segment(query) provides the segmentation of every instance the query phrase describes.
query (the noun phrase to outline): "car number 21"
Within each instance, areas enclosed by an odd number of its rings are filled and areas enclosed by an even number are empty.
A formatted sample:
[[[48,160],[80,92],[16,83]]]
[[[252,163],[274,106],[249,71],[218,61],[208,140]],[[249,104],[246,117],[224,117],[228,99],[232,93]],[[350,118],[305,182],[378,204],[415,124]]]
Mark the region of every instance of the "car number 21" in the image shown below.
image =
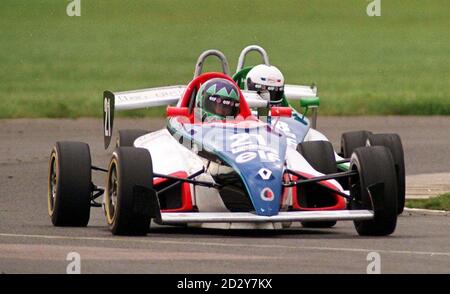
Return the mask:
[[[258,157],[260,161],[271,162],[275,162],[280,161],[279,156],[275,150],[267,145],[265,138],[261,134],[257,134],[239,133],[241,134],[236,134],[230,137],[232,141],[231,146],[231,150],[233,154],[238,153],[236,160],[237,163],[245,163],[255,159]]]

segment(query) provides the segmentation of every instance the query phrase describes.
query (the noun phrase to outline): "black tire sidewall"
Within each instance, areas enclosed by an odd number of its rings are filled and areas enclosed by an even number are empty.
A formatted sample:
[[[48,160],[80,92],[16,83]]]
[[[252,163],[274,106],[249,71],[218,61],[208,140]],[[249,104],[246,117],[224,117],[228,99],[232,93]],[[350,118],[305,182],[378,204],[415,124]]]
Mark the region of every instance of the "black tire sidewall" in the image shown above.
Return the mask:
[[[396,177],[394,163],[391,153],[386,147],[380,146],[373,147],[360,147],[355,149],[351,157],[351,162],[350,166],[351,170],[357,170],[359,185],[351,187],[351,196],[356,196],[362,203],[361,207],[352,202],[352,209],[364,209],[373,210],[374,214],[374,219],[370,220],[354,221],[355,227],[360,235],[389,235],[395,230],[397,218],[397,192]],[[370,195],[366,188],[377,183],[385,183],[382,195]],[[377,199],[370,198],[377,197]]]
[[[91,179],[91,161],[90,150],[88,144],[80,142],[57,142],[52,151],[52,156],[55,154],[57,172],[56,195],[52,213],[49,212],[52,222],[56,226],[85,226],[89,223],[90,213],[91,189],[92,180]],[[49,183],[49,198],[51,192]]]
[[[346,132],[341,135],[341,152],[344,158],[350,158],[353,152],[356,148],[366,146],[366,142],[368,138],[372,133],[372,132],[364,130],[360,130],[362,131],[358,131]]]
[[[125,129],[123,130],[119,130],[119,133],[117,142],[116,147],[133,147],[134,145],[134,141],[138,138],[148,133],[149,133],[149,131],[141,129]]]
[[[334,150],[332,144],[327,141],[308,141],[297,144],[297,150],[308,162],[314,169],[324,174],[329,174],[337,172],[337,166],[334,154]]]
[[[370,135],[368,139],[371,146],[383,146],[387,147],[390,151],[393,157],[394,162],[396,166],[397,185],[398,193],[398,214],[402,213],[404,208],[405,202],[406,181],[405,178],[405,168],[404,153],[403,148],[399,134],[374,134]]]
[[[147,188],[152,189],[152,181],[153,177],[151,157],[149,151],[143,148],[125,147],[119,147],[113,153],[110,165],[115,164],[117,173],[118,187],[117,204],[114,217],[113,222],[109,224],[112,233],[118,235],[144,235],[148,232],[150,225],[151,217],[146,215],[139,215],[134,212],[134,202],[133,189],[136,184]],[[107,187],[107,193],[109,193],[109,187]],[[108,181],[107,186],[109,185],[109,178]]]

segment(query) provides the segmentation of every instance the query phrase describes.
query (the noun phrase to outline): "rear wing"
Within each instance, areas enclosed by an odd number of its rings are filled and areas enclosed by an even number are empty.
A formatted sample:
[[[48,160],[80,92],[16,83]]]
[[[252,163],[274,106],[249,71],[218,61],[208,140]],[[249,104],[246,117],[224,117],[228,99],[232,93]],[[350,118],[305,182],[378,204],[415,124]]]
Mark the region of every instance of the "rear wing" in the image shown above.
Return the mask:
[[[181,85],[175,85],[177,86],[172,86],[152,88],[121,92],[104,91],[103,96],[103,116],[104,138],[104,142],[105,150],[109,145],[112,137],[114,118],[114,112],[116,111],[140,109],[154,107],[168,105],[175,105],[182,96],[187,86]]]
[[[159,106],[170,105],[176,104],[182,95],[187,86],[181,85],[175,85],[177,86],[172,86],[152,88],[137,90],[120,92],[116,92],[104,91],[104,97],[109,97],[113,96],[115,101],[115,109],[120,111],[121,110],[129,110],[146,108]]]
[[[292,85],[286,84],[284,87],[284,91],[285,95],[288,100],[301,100],[307,98],[316,98],[317,96],[317,87],[314,85],[310,86],[298,85]]]

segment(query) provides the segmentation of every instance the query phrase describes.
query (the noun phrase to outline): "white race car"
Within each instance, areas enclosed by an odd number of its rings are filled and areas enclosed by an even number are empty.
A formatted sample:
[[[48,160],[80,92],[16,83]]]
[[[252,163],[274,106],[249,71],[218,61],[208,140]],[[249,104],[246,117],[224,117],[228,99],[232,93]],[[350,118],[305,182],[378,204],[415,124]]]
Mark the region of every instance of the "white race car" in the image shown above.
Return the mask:
[[[108,167],[104,169],[92,166],[89,145],[79,142],[57,142],[51,152],[48,187],[48,211],[54,226],[87,226],[91,207],[103,206],[107,223],[114,235],[143,235],[148,233],[151,221],[163,225],[187,224],[193,226],[221,228],[283,228],[296,221],[311,227],[329,227],[342,220],[353,220],[359,235],[389,235],[395,231],[398,209],[398,186],[395,163],[389,148],[382,146],[367,146],[355,148],[347,160],[348,170],[338,171],[335,153],[331,145],[322,134],[310,127],[306,116],[297,121],[302,127],[293,129],[294,135],[289,135],[293,110],[289,107],[272,107],[268,122],[257,119],[250,108],[267,107],[267,102],[254,92],[240,91],[239,119],[223,121],[195,122],[193,112],[193,100],[201,85],[210,79],[219,78],[232,81],[225,56],[218,50],[210,50],[203,53],[197,62],[194,78],[187,86],[174,86],[123,92],[104,91],[104,127],[105,149],[110,145],[115,111],[169,105],[167,109],[167,128],[152,132],[137,130],[121,130]],[[213,72],[201,73],[204,60],[211,55],[219,58],[222,62],[223,73]],[[92,183],[92,170],[106,172],[106,187],[102,188]],[[291,98],[301,99],[305,89],[299,86]],[[95,201],[103,194],[103,204]]]

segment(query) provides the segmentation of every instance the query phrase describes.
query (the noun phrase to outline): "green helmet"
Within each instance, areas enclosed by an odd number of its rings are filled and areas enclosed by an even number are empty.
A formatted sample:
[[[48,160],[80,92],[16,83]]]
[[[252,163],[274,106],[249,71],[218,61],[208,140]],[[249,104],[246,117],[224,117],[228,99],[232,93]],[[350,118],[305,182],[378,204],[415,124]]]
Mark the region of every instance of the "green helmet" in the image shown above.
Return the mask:
[[[214,78],[204,83],[200,88],[197,94],[195,104],[195,114],[196,118],[202,121],[209,119],[217,119],[222,120],[230,116],[235,117],[239,112],[240,99],[238,90],[235,84],[228,80],[221,78]]]

